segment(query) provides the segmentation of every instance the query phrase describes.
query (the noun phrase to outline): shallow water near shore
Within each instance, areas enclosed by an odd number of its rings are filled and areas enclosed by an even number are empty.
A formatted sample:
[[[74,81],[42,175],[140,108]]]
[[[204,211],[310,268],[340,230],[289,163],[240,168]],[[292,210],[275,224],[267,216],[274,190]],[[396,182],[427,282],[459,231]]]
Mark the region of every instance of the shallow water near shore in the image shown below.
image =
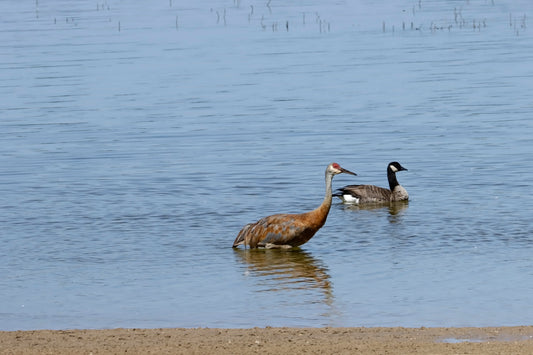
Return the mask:
[[[415,1],[402,4],[304,1],[294,6],[275,1],[163,1],[149,4],[108,1],[97,3],[41,0],[37,2],[2,1],[1,45],[0,196],[0,330],[133,327],[390,326],[498,326],[531,324],[533,284],[533,226],[530,203],[533,132],[531,87],[533,82],[531,17],[533,6],[529,1]],[[386,163],[396,160],[410,170],[397,175],[411,197],[408,204],[359,208],[334,201],[326,224],[308,243],[295,250],[235,250],[230,247],[241,227],[271,213],[311,211],[323,201],[325,167],[334,160],[359,176],[336,175],[333,187],[362,183],[386,186]]]

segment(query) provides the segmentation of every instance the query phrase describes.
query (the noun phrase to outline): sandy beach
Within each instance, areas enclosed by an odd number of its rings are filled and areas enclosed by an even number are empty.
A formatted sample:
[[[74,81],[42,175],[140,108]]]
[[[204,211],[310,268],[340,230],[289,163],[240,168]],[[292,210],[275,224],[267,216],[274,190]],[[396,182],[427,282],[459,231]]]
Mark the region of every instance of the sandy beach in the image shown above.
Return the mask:
[[[513,327],[463,328],[278,328],[224,329],[205,328],[139,329],[70,330],[0,331],[0,354],[174,354],[328,354],[512,354],[533,354],[533,326]]]

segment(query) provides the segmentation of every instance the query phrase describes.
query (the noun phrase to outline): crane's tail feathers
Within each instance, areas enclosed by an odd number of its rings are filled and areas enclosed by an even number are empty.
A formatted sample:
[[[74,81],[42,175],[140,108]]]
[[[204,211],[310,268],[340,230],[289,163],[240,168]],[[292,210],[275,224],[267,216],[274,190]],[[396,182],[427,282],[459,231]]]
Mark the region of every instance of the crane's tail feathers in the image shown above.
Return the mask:
[[[235,248],[244,243],[244,239],[242,238],[237,237],[237,238],[234,242],[232,247]]]
[[[245,239],[247,232],[252,224],[248,224],[242,228],[235,240],[233,244],[233,248],[235,248],[240,245],[245,244]]]

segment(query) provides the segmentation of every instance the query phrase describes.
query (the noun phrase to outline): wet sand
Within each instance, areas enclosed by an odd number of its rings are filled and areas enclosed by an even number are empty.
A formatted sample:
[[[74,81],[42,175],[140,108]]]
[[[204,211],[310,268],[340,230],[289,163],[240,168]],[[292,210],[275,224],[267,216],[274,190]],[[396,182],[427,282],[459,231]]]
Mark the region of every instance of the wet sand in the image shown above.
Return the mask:
[[[514,327],[470,328],[295,328],[274,328],[226,329],[203,328],[195,329],[176,328],[170,329],[119,329],[97,330],[48,330],[0,332],[0,354],[193,354],[322,354],[512,354],[533,354],[533,326]]]

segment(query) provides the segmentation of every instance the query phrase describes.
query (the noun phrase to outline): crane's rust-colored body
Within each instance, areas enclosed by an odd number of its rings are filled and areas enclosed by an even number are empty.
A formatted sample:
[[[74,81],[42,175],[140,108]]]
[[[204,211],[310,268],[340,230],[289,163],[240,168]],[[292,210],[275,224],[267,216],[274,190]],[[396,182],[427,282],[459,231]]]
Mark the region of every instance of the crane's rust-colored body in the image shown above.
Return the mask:
[[[265,217],[254,223],[246,224],[239,233],[233,244],[234,248],[240,245],[251,248],[256,248],[260,247],[269,248],[287,248],[299,246],[305,243],[312,238],[319,229],[325,224],[332,202],[332,192],[331,187],[333,176],[337,174],[344,173],[357,175],[341,167],[336,163],[332,163],[327,167],[325,175],[326,185],[326,193],[323,202],[319,207],[312,211],[300,214],[278,214]]]

